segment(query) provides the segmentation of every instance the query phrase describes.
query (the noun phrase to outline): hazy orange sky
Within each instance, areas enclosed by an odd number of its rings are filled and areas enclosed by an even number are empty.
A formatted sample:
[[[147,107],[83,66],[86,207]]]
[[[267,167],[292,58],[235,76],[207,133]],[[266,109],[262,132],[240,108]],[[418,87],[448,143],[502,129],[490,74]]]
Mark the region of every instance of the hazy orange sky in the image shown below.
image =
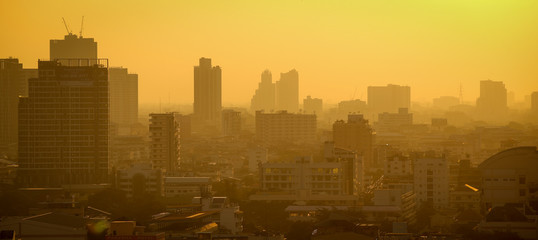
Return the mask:
[[[79,34],[81,16],[85,17],[83,36],[96,38],[100,58],[109,58],[111,66],[122,66],[139,75],[139,97],[141,102],[168,101],[168,95],[173,103],[191,104],[193,100],[193,67],[201,56],[212,58],[214,63],[222,67],[223,102],[225,106],[249,103],[264,69],[271,69],[274,81],[279,79],[279,73],[295,68],[299,71],[301,99],[308,95],[321,98],[330,103],[355,98],[366,100],[366,86],[393,84],[410,85],[413,101],[428,101],[441,95],[459,96],[459,84],[463,84],[465,101],[474,102],[479,92],[479,80],[491,79],[504,82],[508,90],[516,92],[516,100],[522,100],[524,96],[538,90],[538,1],[531,0],[481,1],[468,0],[378,1],[255,1],[50,1],[0,0],[0,58],[12,56],[20,59],[26,67],[36,67],[38,59],[48,59],[49,39],[62,39],[66,32],[62,20],[64,16],[74,33]]]

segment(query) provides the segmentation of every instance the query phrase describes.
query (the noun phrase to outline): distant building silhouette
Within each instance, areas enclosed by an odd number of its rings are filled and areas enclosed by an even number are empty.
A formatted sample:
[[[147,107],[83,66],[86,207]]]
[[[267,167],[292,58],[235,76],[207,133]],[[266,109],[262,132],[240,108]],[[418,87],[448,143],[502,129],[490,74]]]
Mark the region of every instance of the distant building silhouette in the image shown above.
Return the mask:
[[[342,120],[336,121],[333,125],[333,140],[335,144],[335,147],[351,150],[355,152],[363,157],[364,168],[367,172],[373,165],[373,155],[374,133],[371,127],[368,123],[368,120],[364,119],[363,115],[359,114],[349,114],[347,122]]]
[[[338,109],[339,113],[344,114],[346,116],[351,113],[355,113],[364,112],[367,110],[367,103],[358,99],[356,99],[352,100],[342,101],[338,103]]]
[[[10,158],[16,158],[17,154],[17,145],[18,133],[17,129],[18,123],[18,98],[19,86],[24,79],[22,63],[19,63],[19,60],[15,58],[11,58],[7,59],[0,59],[0,157],[4,155]]]
[[[110,121],[118,130],[118,135],[129,135],[131,126],[138,122],[138,74],[129,74],[127,68],[109,68],[109,84],[110,106]]]
[[[298,72],[294,69],[293,69],[286,73],[281,73],[280,80],[276,82],[276,110],[292,112],[293,113],[298,112],[299,108],[299,81]]]
[[[386,112],[396,112],[400,108],[406,108],[410,109],[410,86],[402,86],[390,84],[386,86],[368,86],[368,105],[371,110],[375,113]]]
[[[275,83],[272,82],[272,75],[269,70],[265,70],[261,75],[261,81],[258,85],[258,89],[256,90],[254,95],[251,100],[251,109],[253,112],[257,111],[262,110],[267,112],[275,110]]]
[[[538,92],[533,92],[531,95],[531,110],[534,114],[538,114]]]
[[[433,107],[439,109],[448,110],[450,107],[455,106],[460,104],[460,102],[459,98],[451,96],[440,96],[442,97],[434,98],[433,101]]]
[[[28,187],[57,187],[70,184],[93,184],[106,183],[108,174],[108,132],[109,128],[108,67],[108,59],[78,59],[67,61],[38,61],[39,78],[29,80],[29,96],[20,98],[19,109],[19,165],[18,176],[20,185]]]
[[[193,107],[195,120],[205,123],[217,124],[216,122],[220,116],[222,107],[221,90],[221,69],[218,65],[213,67],[209,58],[200,58],[199,65],[194,67],[194,102]]]
[[[304,113],[311,114],[315,114],[319,117],[322,113],[323,109],[323,100],[318,98],[311,98],[311,96],[306,96],[308,97],[303,100],[303,109]]]
[[[224,136],[239,136],[241,132],[241,112],[230,109],[226,109],[222,111],[222,132]]]
[[[257,110],[255,119],[256,123],[256,136],[258,140],[264,143],[269,144],[296,143],[294,142],[313,142],[316,138],[316,127],[317,129],[316,115],[312,114],[303,114],[289,113],[285,111],[282,111],[274,113],[265,113]]]
[[[50,40],[50,60],[61,59],[97,59],[97,42],[95,42],[93,38],[83,38],[82,36],[78,37],[74,34],[65,35],[64,40],[56,39]]]
[[[28,96],[28,80],[32,78],[37,78],[38,76],[38,69],[30,68],[23,68],[23,72],[24,78],[19,84],[19,88],[18,95],[21,96]]]
[[[497,118],[504,116],[507,112],[507,91],[503,82],[499,81],[484,80],[480,82],[480,95],[476,102],[477,110],[480,119],[492,119]]]
[[[149,128],[150,136],[150,159],[154,169],[164,169],[168,172],[176,172],[179,170],[180,162],[180,126],[180,115],[176,113],[152,113],[150,116],[150,124]]]
[[[397,132],[402,128],[411,126],[413,123],[413,114],[408,112],[408,108],[400,108],[397,113],[388,113],[386,112],[378,114],[378,121],[374,125],[376,131],[381,132]]]

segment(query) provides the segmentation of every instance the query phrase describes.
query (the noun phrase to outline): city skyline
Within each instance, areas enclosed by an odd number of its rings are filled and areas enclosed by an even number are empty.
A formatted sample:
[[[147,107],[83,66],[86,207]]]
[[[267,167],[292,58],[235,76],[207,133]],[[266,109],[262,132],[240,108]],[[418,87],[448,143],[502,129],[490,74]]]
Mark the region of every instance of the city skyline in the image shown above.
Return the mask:
[[[345,0],[328,2],[311,0],[265,1],[116,1],[0,1],[0,28],[3,33],[0,44],[0,239],[160,240],[199,239],[257,240],[392,239],[501,240],[538,239],[538,67],[538,1],[429,1],[423,0],[389,1]]]
[[[71,31],[78,36],[81,17],[86,16],[82,36],[95,39],[99,46],[99,56],[112,59],[111,66],[126,66],[140,77],[140,103],[157,103],[168,99],[175,104],[192,104],[193,98],[192,67],[200,57],[212,58],[223,68],[222,85],[223,105],[248,105],[259,81],[259,73],[268,68],[277,74],[295,68],[301,75],[299,100],[309,95],[319,97],[329,104],[352,99],[367,100],[367,87],[393,84],[413,87],[411,101],[430,102],[437,96],[459,96],[460,85],[463,86],[463,98],[466,103],[474,103],[478,97],[480,81],[489,79],[504,82],[508,92],[515,92],[515,99],[519,102],[538,87],[538,73],[533,64],[538,53],[536,25],[538,18],[534,13],[538,5],[532,2],[485,2],[468,3],[464,1],[428,3],[421,2],[393,3],[340,2],[336,3],[304,2],[253,3],[240,1],[229,4],[215,2],[206,8],[200,3],[124,4],[120,2],[109,3],[105,9],[99,4],[85,4],[60,1],[46,2],[1,2],[2,27],[11,33],[0,46],[1,58],[16,57],[28,68],[35,68],[38,59],[48,59],[48,40],[62,38],[67,33],[61,20],[64,16]],[[122,12],[123,8],[134,11],[148,10],[142,19]],[[147,62],[143,59],[160,59],[159,64]],[[49,11],[39,11],[46,4]],[[118,14],[125,17],[111,21]],[[22,20],[17,22],[7,21],[8,18]],[[376,15],[368,12],[381,9]],[[215,41],[210,34],[220,37]],[[131,49],[138,49],[135,55]]]

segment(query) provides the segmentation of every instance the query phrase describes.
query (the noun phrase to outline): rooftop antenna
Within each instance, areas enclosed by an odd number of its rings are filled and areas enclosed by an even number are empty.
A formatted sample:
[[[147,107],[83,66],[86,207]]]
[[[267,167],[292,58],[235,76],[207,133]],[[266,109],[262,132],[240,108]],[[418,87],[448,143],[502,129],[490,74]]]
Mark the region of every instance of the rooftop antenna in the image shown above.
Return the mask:
[[[84,20],[84,16],[82,16],[81,27],[80,28],[79,37],[82,38],[83,26]]]
[[[68,35],[72,35],[72,33],[69,28],[64,18],[62,17],[63,22],[66,29],[68,33]]]

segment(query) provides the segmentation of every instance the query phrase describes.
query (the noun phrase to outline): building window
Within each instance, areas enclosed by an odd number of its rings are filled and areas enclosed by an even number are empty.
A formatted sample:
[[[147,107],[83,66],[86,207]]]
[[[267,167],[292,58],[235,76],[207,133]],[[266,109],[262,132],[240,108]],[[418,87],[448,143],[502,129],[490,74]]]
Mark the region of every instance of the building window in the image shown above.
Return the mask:
[[[526,179],[525,176],[520,176],[519,179],[519,184],[525,184],[526,183]]]
[[[520,189],[519,192],[519,196],[523,197],[526,196],[526,189]]]

